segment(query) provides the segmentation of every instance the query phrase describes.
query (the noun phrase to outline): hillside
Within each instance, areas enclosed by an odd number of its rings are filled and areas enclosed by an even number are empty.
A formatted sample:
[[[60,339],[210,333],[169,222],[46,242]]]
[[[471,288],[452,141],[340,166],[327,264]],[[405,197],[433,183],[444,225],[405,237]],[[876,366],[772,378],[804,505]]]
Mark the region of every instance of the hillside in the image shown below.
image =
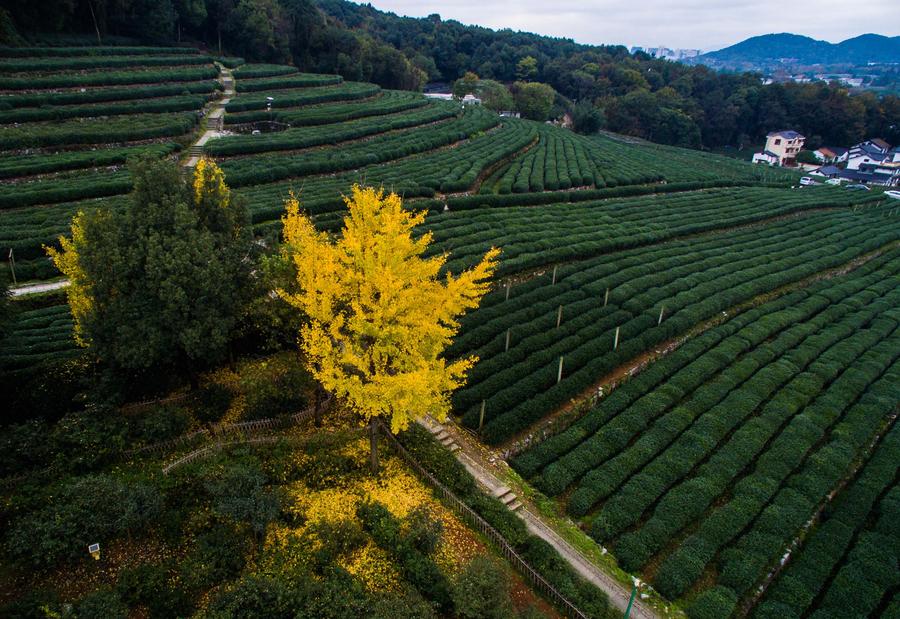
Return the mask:
[[[445,359],[479,358],[453,397],[449,429],[472,459],[514,489],[518,501],[505,503],[483,496],[450,453],[417,429],[400,437],[431,475],[452,488],[575,607],[602,618],[610,602],[543,542],[525,534],[524,512],[559,530],[581,559],[601,568],[627,603],[632,575],[641,576],[641,612],[690,617],[828,617],[851,606],[860,617],[897,613],[898,432],[895,422],[900,399],[900,228],[895,202],[877,190],[797,186],[798,174],[607,132],[589,135],[331,74],[302,72],[295,66],[212,57],[197,50],[137,47],[16,47],[0,50],[1,123],[0,253],[13,249],[19,281],[56,276],[41,247],[56,243],[78,211],[129,212],[137,204],[127,160],[134,154],[191,165],[203,154],[218,164],[235,201],[245,203],[256,242],[243,249],[253,292],[223,357],[192,382],[180,368],[145,366],[121,390],[163,402],[117,406],[102,362],[74,344],[70,309],[60,293],[20,300],[0,345],[0,381],[9,398],[3,453],[6,598],[28,609],[99,603],[158,616],[238,614],[245,596],[252,616],[271,616],[272,605],[285,603],[284,615],[328,616],[316,602],[350,589],[343,617],[377,606],[385,616],[420,616],[427,603],[440,616],[464,616],[446,591],[482,539],[458,520],[397,452],[385,456],[385,478],[366,473],[359,427],[330,407],[321,426],[296,413],[318,398],[295,347],[299,318],[271,291],[288,285],[291,265],[279,262],[284,201],[293,193],[318,230],[339,234],[347,207],[342,197],[355,182],[396,191],[408,208],[427,212],[415,234],[431,233],[429,255],[448,254],[443,271],[458,274],[494,246],[502,249],[496,280],[478,308],[467,313]],[[99,575],[83,549],[97,540],[116,563]],[[519,612],[532,603],[552,615],[551,599],[520,586]],[[440,516],[442,534],[436,547],[433,525],[414,516],[418,505]],[[367,495],[388,507],[361,507]]]
[[[244,0],[238,3],[209,0],[112,3],[54,1],[52,11],[43,11],[14,0],[0,0],[0,43],[16,46],[43,44],[57,45],[136,44],[199,46],[217,55],[241,56],[250,62],[292,64],[303,72],[341,75],[346,81],[375,83],[385,89],[420,90],[429,82],[452,83],[470,73],[495,83],[492,88],[519,92],[522,83],[537,82],[551,86],[557,93],[551,108],[532,118],[540,121],[568,112],[577,117],[575,102],[581,103],[581,114],[592,108],[606,129],[670,145],[709,149],[763,142],[766,133],[789,126],[808,136],[820,136],[824,144],[853,144],[876,136],[900,144],[897,96],[849,96],[845,89],[824,84],[763,85],[755,74],[713,73],[706,68],[654,59],[644,54],[631,55],[624,46],[579,44],[568,39],[506,29],[495,30],[448,20],[436,14],[421,18],[402,17],[373,6],[341,0]],[[860,40],[863,48],[871,48],[870,36]],[[777,123],[773,127],[772,110],[778,110]],[[830,100],[824,108],[817,102]]]
[[[900,63],[900,36],[892,38],[874,34],[866,34],[834,44],[794,34],[783,33],[757,36],[720,50],[701,55],[694,62],[720,68],[747,70],[769,69],[787,65],[791,66],[840,65],[863,66],[869,63]]]

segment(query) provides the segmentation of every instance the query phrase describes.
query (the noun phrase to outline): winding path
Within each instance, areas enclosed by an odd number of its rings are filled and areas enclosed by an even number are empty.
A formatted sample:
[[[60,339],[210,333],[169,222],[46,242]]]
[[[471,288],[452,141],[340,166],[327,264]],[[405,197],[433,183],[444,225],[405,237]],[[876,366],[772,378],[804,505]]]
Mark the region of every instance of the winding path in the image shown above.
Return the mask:
[[[478,448],[471,444],[467,435],[453,424],[442,424],[427,416],[419,422],[451,451],[463,465],[489,493],[497,498],[525,522],[526,527],[530,533],[539,537],[554,547],[561,556],[565,560],[584,578],[605,592],[614,606],[624,612],[627,608],[631,592],[618,581],[604,572],[576,548],[564,539],[538,515],[526,507],[503,481],[492,472],[482,463]],[[636,599],[629,615],[634,619],[657,619],[658,615],[653,610]]]
[[[187,150],[189,157],[184,164],[184,169],[191,169],[195,167],[203,153],[203,146],[211,139],[221,135],[226,104],[235,96],[235,82],[232,71],[220,63],[216,63],[220,73],[219,78],[224,88],[222,97],[209,105],[209,112],[207,116],[207,129]],[[67,287],[70,283],[66,278],[54,282],[38,283],[10,287],[11,296],[20,296],[43,293]]]

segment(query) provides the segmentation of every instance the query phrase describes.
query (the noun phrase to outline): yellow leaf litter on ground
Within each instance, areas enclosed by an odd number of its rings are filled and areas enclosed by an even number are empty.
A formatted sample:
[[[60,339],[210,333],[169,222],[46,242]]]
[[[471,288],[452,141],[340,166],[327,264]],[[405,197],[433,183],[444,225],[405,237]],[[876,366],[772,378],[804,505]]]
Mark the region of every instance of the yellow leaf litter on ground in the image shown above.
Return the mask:
[[[286,566],[294,565],[299,568],[308,559],[288,550],[294,546],[311,554],[322,543],[318,540],[308,539],[298,544],[301,538],[310,538],[309,527],[321,523],[337,523],[343,520],[356,521],[356,508],[360,502],[367,500],[380,502],[396,517],[402,519],[417,507],[424,507],[443,524],[443,534],[433,557],[443,571],[453,574],[473,557],[485,549],[474,533],[435,498],[430,489],[417,478],[402,461],[388,452],[382,452],[381,457],[381,470],[378,476],[351,476],[335,479],[337,486],[323,489],[311,489],[299,481],[286,487],[290,503],[287,509],[303,521],[304,525],[297,527],[279,526],[270,528],[265,545],[267,551],[278,552],[284,559],[287,554]],[[342,567],[362,580],[371,591],[396,590],[401,580],[394,558],[370,540],[367,544],[341,559]],[[342,455],[351,457],[363,464],[369,462],[368,439],[361,438],[350,442],[338,450]]]

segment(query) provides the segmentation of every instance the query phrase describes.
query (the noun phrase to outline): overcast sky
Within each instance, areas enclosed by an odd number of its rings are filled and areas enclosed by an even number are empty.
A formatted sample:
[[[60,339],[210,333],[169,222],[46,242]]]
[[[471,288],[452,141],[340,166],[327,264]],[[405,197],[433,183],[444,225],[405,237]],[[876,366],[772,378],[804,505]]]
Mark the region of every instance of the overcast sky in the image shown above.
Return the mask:
[[[438,12],[443,18],[495,28],[509,28],[542,34],[572,38],[581,43],[696,48],[712,51],[760,34],[788,32],[836,42],[869,32],[893,36],[900,35],[900,0],[819,0],[815,2],[797,2],[790,0],[440,0],[368,0],[378,9],[416,17]]]

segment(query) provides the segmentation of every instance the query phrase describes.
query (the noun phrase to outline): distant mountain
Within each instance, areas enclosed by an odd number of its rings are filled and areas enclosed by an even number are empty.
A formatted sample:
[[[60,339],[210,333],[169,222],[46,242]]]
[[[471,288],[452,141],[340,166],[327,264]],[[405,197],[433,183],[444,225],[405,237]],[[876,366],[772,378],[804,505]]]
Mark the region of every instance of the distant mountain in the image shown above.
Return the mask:
[[[835,44],[794,34],[783,33],[756,36],[726,48],[698,56],[693,63],[728,69],[762,69],[776,66],[845,65],[864,65],[870,62],[889,63],[900,62],[900,37],[887,37],[875,34],[866,34]]]

